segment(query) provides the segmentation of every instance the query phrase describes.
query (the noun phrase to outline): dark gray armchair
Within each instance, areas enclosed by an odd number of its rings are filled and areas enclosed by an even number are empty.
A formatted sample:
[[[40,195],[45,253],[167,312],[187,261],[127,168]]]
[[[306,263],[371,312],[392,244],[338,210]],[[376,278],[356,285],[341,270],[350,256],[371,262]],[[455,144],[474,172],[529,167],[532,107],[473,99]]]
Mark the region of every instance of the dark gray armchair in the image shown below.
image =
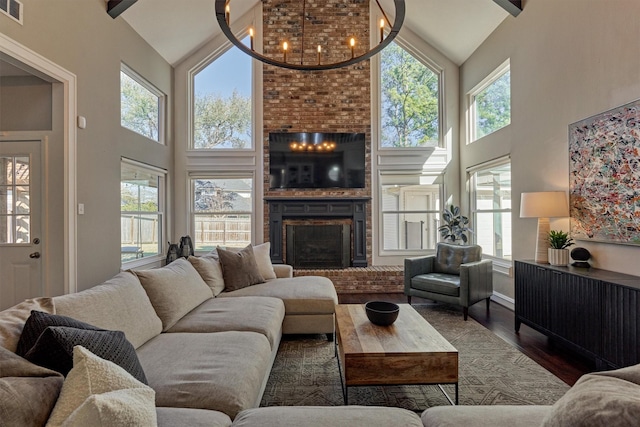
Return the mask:
[[[404,292],[407,296],[410,305],[412,296],[416,296],[433,300],[462,306],[464,319],[467,320],[469,307],[485,298],[489,310],[490,297],[493,293],[492,272],[492,260],[482,260],[482,248],[477,245],[464,246],[440,242],[436,246],[436,255],[405,259],[404,270]]]

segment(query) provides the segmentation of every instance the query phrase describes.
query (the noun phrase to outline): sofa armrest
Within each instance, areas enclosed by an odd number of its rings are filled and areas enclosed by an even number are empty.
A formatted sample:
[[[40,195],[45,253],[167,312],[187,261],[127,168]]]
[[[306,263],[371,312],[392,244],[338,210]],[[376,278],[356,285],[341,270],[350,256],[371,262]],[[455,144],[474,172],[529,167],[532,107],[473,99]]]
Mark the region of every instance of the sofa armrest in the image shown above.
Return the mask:
[[[411,287],[411,278],[417,275],[421,274],[425,274],[433,272],[433,268],[435,259],[435,255],[431,255],[422,257],[406,258],[404,261],[404,282],[405,294],[409,296],[409,291]]]
[[[275,273],[277,278],[289,278],[293,277],[293,268],[291,265],[283,264],[274,264],[273,267]]]
[[[460,298],[462,307],[467,307],[483,299],[490,297],[493,293],[493,277],[492,260],[486,259],[480,261],[465,263],[460,265]]]

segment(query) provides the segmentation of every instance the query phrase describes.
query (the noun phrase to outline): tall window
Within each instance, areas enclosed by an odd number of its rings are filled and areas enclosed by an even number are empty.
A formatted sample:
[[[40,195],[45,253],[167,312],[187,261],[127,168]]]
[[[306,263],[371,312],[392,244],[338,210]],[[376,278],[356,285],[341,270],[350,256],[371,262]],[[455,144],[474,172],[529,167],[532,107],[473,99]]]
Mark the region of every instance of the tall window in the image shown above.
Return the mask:
[[[123,159],[121,166],[121,262],[124,263],[145,257],[163,254],[164,230],[163,217],[163,211],[165,199],[165,192],[164,188],[165,174],[162,170],[144,166],[136,162]]]
[[[394,41],[380,53],[381,81],[381,128],[380,143],[383,148],[427,147],[436,147],[440,145],[440,73],[434,71],[396,43]]]
[[[138,133],[157,142],[164,143],[164,113],[165,95],[124,64],[121,65],[121,126]]]
[[[506,160],[487,165],[482,165],[471,172],[471,202],[473,218],[472,228],[475,241],[478,245],[482,246],[483,254],[508,260],[512,260],[512,226],[511,217],[512,207],[510,162]]]
[[[193,98],[192,149],[252,149],[252,79],[251,75],[252,67],[251,57],[245,54],[234,46],[194,75],[193,84]]]
[[[192,206],[192,217],[194,244],[196,250],[211,250],[217,246],[244,247],[252,242],[253,188],[253,177],[221,177],[211,178],[191,178]]]
[[[471,93],[471,118],[472,141],[479,139],[504,127],[510,124],[511,118],[511,95],[510,72],[509,61],[508,61],[500,67]]]
[[[394,174],[390,175],[380,174],[381,225],[382,247],[384,251],[405,250],[417,250],[434,248],[438,237],[437,230],[441,204],[440,200],[441,186],[435,183],[437,176],[403,175]]]

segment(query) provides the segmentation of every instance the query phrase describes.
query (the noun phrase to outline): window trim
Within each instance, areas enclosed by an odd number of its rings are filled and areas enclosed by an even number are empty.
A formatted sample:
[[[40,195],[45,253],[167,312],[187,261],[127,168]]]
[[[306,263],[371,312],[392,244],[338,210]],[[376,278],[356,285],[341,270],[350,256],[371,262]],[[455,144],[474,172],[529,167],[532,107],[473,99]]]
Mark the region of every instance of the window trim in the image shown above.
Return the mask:
[[[505,74],[510,71],[510,58],[508,58],[467,93],[468,112],[467,123],[467,144],[471,144],[485,137],[477,138],[476,131],[477,113],[476,108],[475,97],[477,96]],[[510,125],[511,123],[511,115],[509,124],[497,129],[493,133]]]
[[[205,171],[192,171],[187,174],[188,200],[189,200],[188,211],[188,225],[189,235],[195,236],[195,229],[194,194],[194,180],[203,179],[252,179],[251,195],[252,199],[251,203],[252,209],[250,213],[251,221],[251,244],[255,245],[257,241],[256,239],[258,231],[257,217],[258,213],[258,203],[256,199],[256,174],[253,170],[246,172],[231,171],[225,170],[209,170]],[[207,251],[201,250],[197,250],[195,255],[201,255],[207,253]]]
[[[471,228],[474,229],[476,221],[476,212],[482,212],[486,213],[490,212],[511,213],[513,218],[513,199],[511,209],[503,209],[477,210],[476,185],[474,176],[477,172],[504,165],[509,164],[511,170],[511,156],[507,155],[467,168],[467,179],[469,183],[469,204],[470,210]],[[509,259],[488,254],[483,253],[483,258],[489,259],[493,260],[493,270],[511,277],[511,270],[513,263],[513,259]],[[472,232],[472,242],[477,245],[477,234]],[[513,251],[513,237],[510,243],[512,253]]]
[[[380,55],[376,55],[372,60],[372,73],[375,73],[375,78],[372,78],[372,94],[376,96],[371,96],[372,108],[372,113],[375,117],[371,124],[376,127],[377,150],[382,154],[390,154],[394,152],[410,153],[412,152],[433,151],[434,149],[442,149],[446,147],[444,130],[446,121],[444,68],[439,65],[408,40],[399,34],[392,43],[395,43],[438,76],[438,145],[435,147],[382,147],[382,83],[381,62]],[[375,31],[371,30],[371,34],[378,35],[378,23],[382,17],[378,16],[375,20],[374,26]]]
[[[122,104],[120,104],[120,124],[122,128],[135,133],[151,141],[164,145],[166,145],[166,111],[167,95],[165,94],[125,63],[121,62],[120,72],[125,74],[130,78],[157,97],[158,99],[158,140],[153,139],[134,130],[122,125]],[[122,96],[122,82],[120,85],[120,96]]]
[[[168,174],[166,170],[146,163],[141,162],[125,157],[121,157],[120,165],[124,164],[154,174],[158,176],[158,214],[161,219],[161,223],[158,229],[158,254],[153,256],[145,257],[124,262],[120,262],[122,270],[130,268],[134,268],[160,261],[165,259],[165,255],[167,248],[165,245],[165,236],[167,236],[167,217],[166,213],[167,203],[167,184]],[[122,177],[120,177],[120,183],[122,183]]]

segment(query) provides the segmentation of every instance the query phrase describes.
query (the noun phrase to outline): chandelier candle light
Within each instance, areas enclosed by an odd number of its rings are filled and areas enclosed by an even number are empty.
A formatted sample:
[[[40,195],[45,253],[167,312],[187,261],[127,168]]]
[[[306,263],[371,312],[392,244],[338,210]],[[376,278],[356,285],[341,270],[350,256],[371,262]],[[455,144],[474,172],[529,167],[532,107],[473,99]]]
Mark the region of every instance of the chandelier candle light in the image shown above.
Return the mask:
[[[370,58],[378,53],[393,41],[398,34],[403,24],[405,16],[405,0],[393,0],[395,5],[395,17],[392,25],[378,0],[375,1],[384,18],[380,19],[380,42],[374,47],[360,55],[356,56],[355,48],[356,42],[355,37],[350,37],[347,45],[351,52],[351,57],[342,61],[322,64],[322,49],[320,44],[317,48],[317,64],[304,64],[304,46],[300,47],[301,56],[300,63],[287,63],[287,52],[289,45],[287,41],[283,41],[283,61],[261,54],[254,49],[254,28],[249,28],[250,42],[249,48],[239,40],[231,30],[230,13],[230,6],[231,0],[215,0],[215,14],[221,29],[228,39],[243,52],[267,64],[284,68],[305,71],[329,70],[349,66]],[[301,18],[302,39],[304,42],[306,0],[304,0]],[[386,24],[390,27],[389,33],[384,37]]]

